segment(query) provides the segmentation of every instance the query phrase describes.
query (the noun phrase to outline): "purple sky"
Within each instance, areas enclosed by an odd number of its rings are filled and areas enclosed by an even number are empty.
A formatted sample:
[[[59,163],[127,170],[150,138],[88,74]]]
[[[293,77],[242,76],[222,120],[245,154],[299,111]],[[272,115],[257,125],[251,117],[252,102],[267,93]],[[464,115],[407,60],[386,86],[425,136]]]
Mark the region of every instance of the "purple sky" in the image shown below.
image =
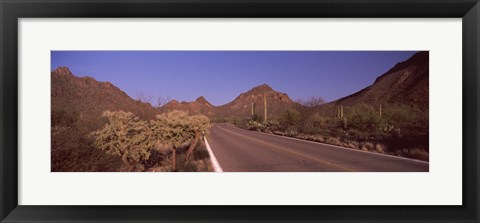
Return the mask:
[[[100,81],[109,81],[134,98],[140,94],[175,99],[179,101],[194,101],[198,96],[203,96],[214,105],[221,105],[229,102],[243,92],[247,91],[253,87],[265,83],[271,86],[275,90],[286,93],[294,100],[301,98],[305,99],[314,96],[319,96],[329,101],[351,94],[373,83],[375,79],[399,62],[406,60],[416,51],[51,51],[51,69],[53,70],[59,66],[66,66],[77,76],[91,76]]]

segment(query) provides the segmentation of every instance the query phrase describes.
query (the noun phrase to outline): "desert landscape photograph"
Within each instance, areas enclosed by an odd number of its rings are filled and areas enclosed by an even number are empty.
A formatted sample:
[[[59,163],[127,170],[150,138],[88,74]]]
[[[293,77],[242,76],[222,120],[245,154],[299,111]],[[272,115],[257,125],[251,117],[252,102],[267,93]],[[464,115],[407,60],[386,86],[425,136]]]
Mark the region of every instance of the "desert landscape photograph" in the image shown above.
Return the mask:
[[[51,51],[51,172],[429,172],[429,51]]]

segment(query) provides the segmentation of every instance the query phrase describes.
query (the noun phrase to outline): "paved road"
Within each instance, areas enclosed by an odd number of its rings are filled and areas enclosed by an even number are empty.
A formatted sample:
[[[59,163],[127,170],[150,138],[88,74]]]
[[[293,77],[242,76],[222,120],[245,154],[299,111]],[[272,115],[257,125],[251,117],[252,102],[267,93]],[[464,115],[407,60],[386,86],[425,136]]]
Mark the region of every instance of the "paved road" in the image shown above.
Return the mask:
[[[228,124],[214,124],[210,129],[210,133],[207,138],[211,148],[223,170],[227,172],[337,172],[353,172],[357,171],[362,172],[429,172],[429,163],[373,153],[365,152],[323,144],[288,138],[240,129]]]

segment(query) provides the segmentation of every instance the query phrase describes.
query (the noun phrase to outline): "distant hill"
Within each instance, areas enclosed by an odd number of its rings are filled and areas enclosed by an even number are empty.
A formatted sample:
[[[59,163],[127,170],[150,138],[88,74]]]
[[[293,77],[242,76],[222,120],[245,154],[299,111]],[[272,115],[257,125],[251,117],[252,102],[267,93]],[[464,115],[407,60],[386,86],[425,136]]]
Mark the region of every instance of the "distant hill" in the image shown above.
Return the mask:
[[[214,111],[215,107],[202,96],[191,102],[179,102],[176,100],[172,100],[166,104],[161,108],[162,111],[166,111],[179,110],[187,111],[193,114],[204,114],[210,116],[215,115]]]
[[[287,94],[273,90],[271,87],[266,84],[261,84],[263,85],[257,86],[246,92],[242,93],[236,98],[232,101],[224,105],[216,107],[216,114],[220,116],[224,116],[235,115],[241,117],[250,117],[252,110],[252,102],[255,106],[255,114],[263,117],[264,113],[264,95],[267,103],[267,117],[278,117],[282,111],[288,108],[299,108],[303,106],[291,100]]]
[[[74,76],[68,68],[64,67],[60,67],[51,72],[51,101],[52,111],[63,110],[77,114],[80,120],[85,119],[98,119],[104,110],[118,110],[129,111],[142,118],[147,119],[153,119],[158,112],[156,109],[149,104],[133,99],[120,89],[109,82],[100,82],[91,77],[80,77]]]
[[[377,78],[373,84],[351,95],[338,99],[323,106],[337,106],[342,105],[346,106],[360,103],[364,103],[372,105],[401,103],[415,106],[423,110],[427,110],[429,105],[429,51],[423,51],[415,54],[405,61],[398,63],[388,71]]]
[[[244,118],[250,118],[252,113],[252,106],[255,105],[255,114],[263,117],[264,113],[264,94],[267,102],[267,116],[272,117],[276,117],[284,110],[289,107],[299,108],[301,105],[291,100],[287,94],[276,91],[266,84],[261,84],[263,85],[257,86],[246,92],[242,93],[232,101],[226,104],[219,106],[214,106],[210,103],[202,96],[191,102],[179,102],[176,100],[172,100],[161,108],[164,111],[168,111],[176,109],[188,111],[192,113],[198,113],[218,117],[236,116]]]

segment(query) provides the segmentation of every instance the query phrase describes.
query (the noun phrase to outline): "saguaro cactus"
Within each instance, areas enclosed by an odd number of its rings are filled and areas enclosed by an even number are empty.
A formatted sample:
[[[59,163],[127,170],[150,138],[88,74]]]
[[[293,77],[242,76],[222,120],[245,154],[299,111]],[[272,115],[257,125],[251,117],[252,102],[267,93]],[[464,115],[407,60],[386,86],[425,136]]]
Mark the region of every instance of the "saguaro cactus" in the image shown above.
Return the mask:
[[[255,102],[252,102],[251,105],[251,116],[253,117],[255,114]]]
[[[341,106],[340,109],[340,118],[343,118],[344,116],[343,110],[343,106]]]
[[[337,107],[337,118],[339,119],[343,119],[344,115],[343,114],[343,106],[339,106],[341,107]]]
[[[264,121],[267,121],[267,105],[266,94],[265,93],[263,94],[264,98]]]
[[[379,109],[379,114],[381,118],[382,116],[382,104],[380,104]]]

